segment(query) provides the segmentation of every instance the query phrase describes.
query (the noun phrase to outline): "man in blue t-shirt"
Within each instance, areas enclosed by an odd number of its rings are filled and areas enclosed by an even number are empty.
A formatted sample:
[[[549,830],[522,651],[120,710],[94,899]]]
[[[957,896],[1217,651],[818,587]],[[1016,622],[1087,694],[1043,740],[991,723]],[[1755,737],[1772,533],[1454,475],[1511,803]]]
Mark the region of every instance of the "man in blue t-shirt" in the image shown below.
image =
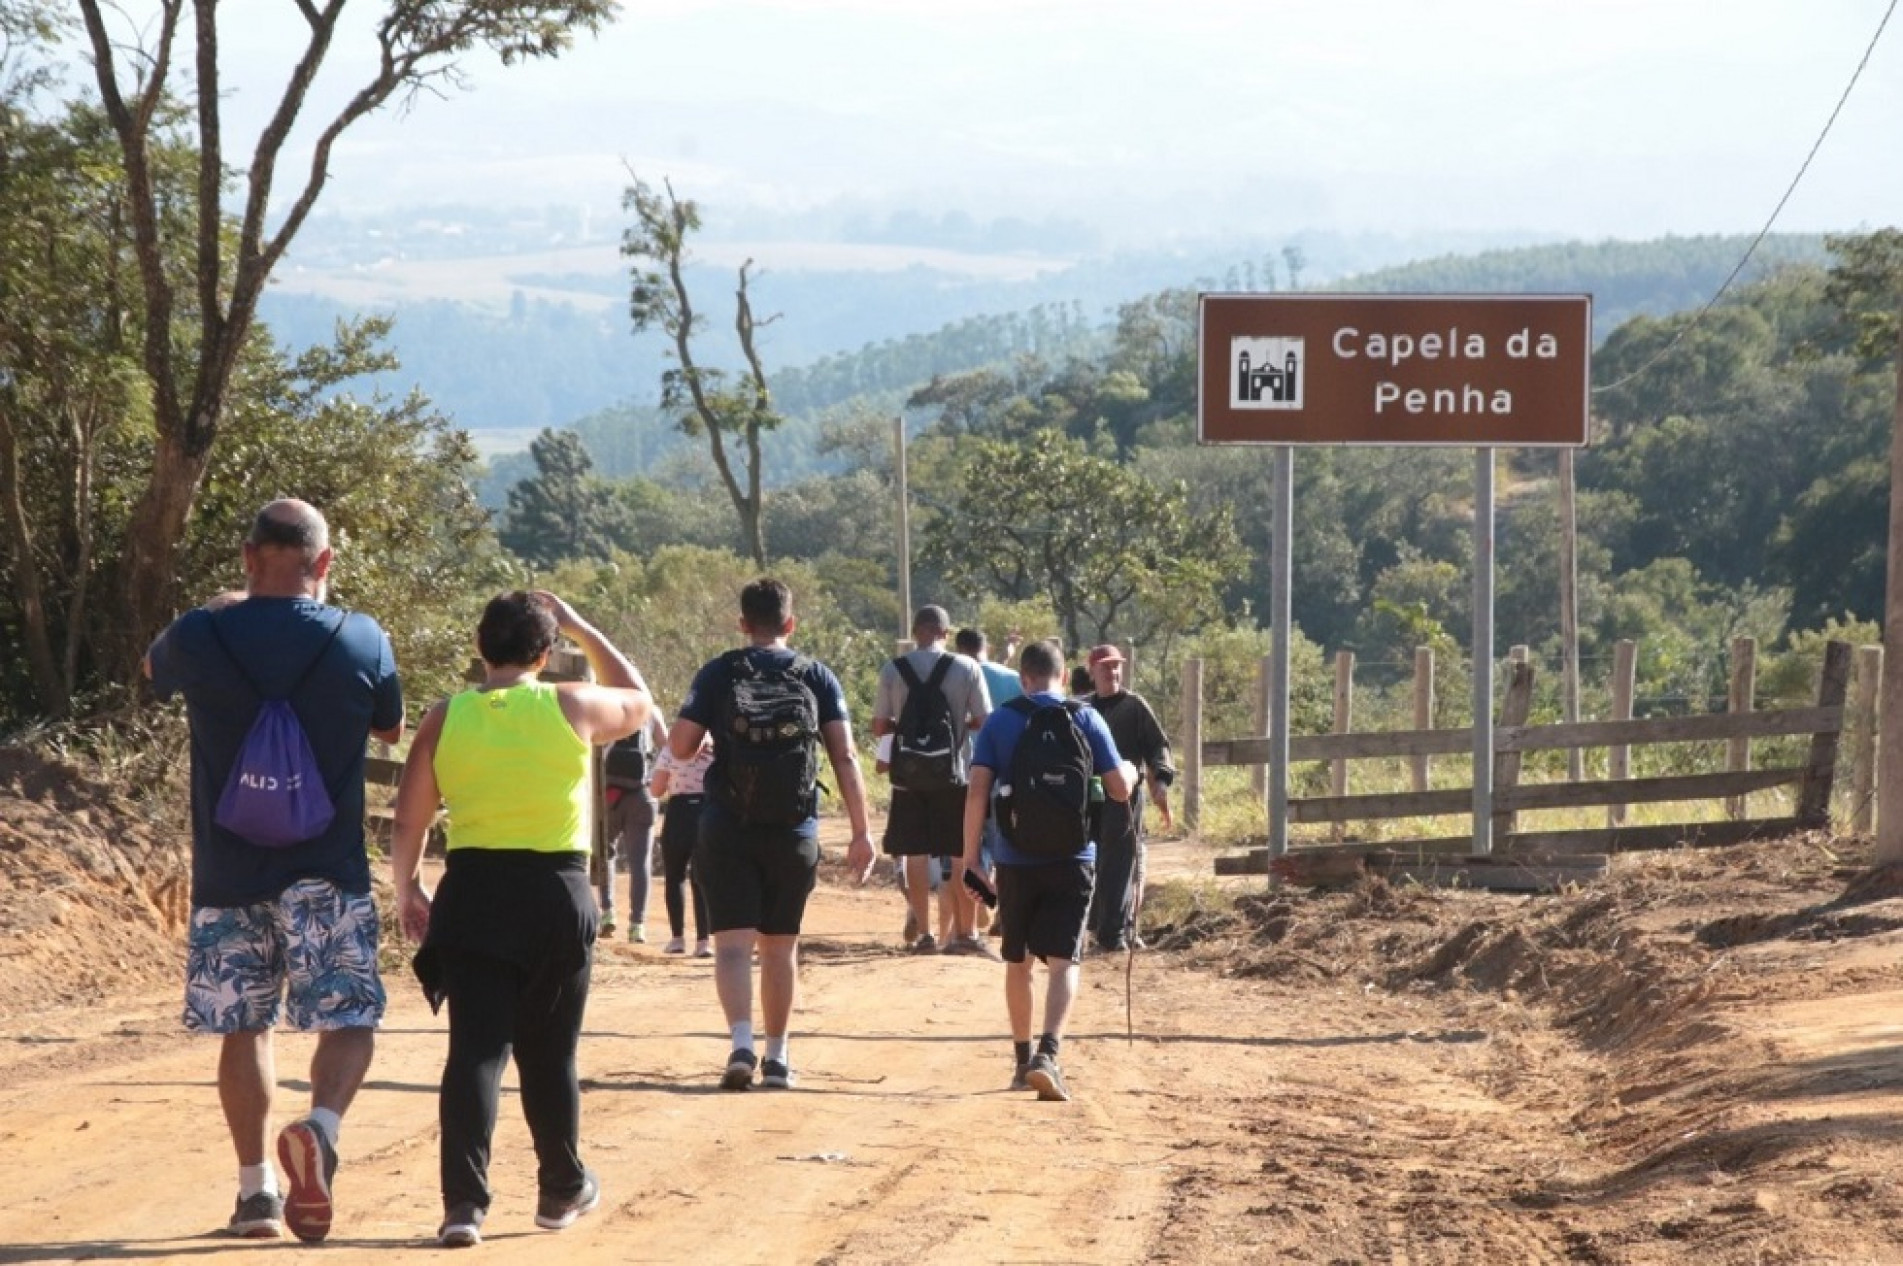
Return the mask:
[[[143,668],[160,700],[183,693],[190,730],[193,867],[185,1020],[188,1030],[222,1036],[218,1090],[239,1165],[239,1196],[228,1231],[247,1238],[278,1238],[286,1225],[302,1240],[322,1240],[330,1228],[337,1138],[342,1116],[366,1075],[386,997],[377,970],[378,927],[363,836],[365,741],[399,742],[404,728],[402,693],[389,639],[373,619],[324,604],[333,556],[324,516],[303,501],[277,500],[261,509],[242,548],[247,587],[180,616],[151,644]],[[262,701],[287,698],[309,741],[336,815],[322,834],[286,847],[261,848],[213,821],[220,795]],[[294,1029],[319,1033],[310,1071],[312,1111],[279,1132],[276,1151],[291,1189],[283,1197],[265,1153],[274,1084],[272,1037],[281,1006]]]
[[[1058,1063],[1062,1034],[1078,988],[1087,914],[1095,877],[1095,842],[1087,839],[1081,851],[1053,858],[1026,851],[1001,836],[996,841],[998,916],[1002,924],[1002,953],[1006,966],[1006,998],[1016,1064],[1012,1087],[1036,1089],[1039,1099],[1067,1100],[1070,1096]],[[1031,720],[1022,703],[995,709],[980,730],[974,746],[964,823],[963,867],[978,872],[993,788],[1008,785],[1018,744]],[[1110,800],[1122,802],[1129,796],[1135,773],[1119,757],[1106,723],[1089,707],[1079,707],[1071,717],[1089,744],[1092,769]],[[1022,648],[1018,671],[1027,702],[1035,708],[1065,705],[1057,688],[1062,666],[1061,654],[1051,642],[1034,642]],[[1048,970],[1043,1023],[1034,1053],[1032,1046],[1033,966],[1041,958]]]
[[[796,626],[790,589],[778,580],[763,578],[746,585],[740,594],[741,627],[750,645],[711,660],[698,671],[667,738],[674,759],[692,761],[705,734],[713,735],[714,755],[708,774],[692,868],[705,894],[714,943],[716,990],[732,1035],[731,1052],[720,1083],[725,1090],[750,1089],[757,1067],[763,1088],[788,1089],[794,1084],[788,1053],[790,1017],[796,989],[797,947],[805,906],[817,878],[817,794],[811,784],[788,790],[777,759],[771,777],[751,765],[730,728],[747,719],[739,713],[739,686],[784,698],[803,687],[816,714],[818,744],[823,745],[852,826],[847,865],[862,883],[874,860],[867,807],[843,690],[828,666],[794,651],[786,643]],[[765,1043],[763,1057],[755,1058],[752,1023],[752,960],[757,948],[760,969],[760,994]],[[772,786],[785,805],[754,806],[740,788],[742,770],[756,787]],[[776,808],[779,825],[747,820],[745,812]]]

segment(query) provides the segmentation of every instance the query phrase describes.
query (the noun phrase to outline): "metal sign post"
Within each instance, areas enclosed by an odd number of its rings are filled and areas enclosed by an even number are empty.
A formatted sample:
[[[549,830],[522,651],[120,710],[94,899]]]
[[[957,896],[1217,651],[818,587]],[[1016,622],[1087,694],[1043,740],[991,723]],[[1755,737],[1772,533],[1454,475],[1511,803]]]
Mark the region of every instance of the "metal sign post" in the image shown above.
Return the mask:
[[[1472,702],[1473,714],[1473,854],[1481,857],[1492,853],[1493,785],[1493,702],[1495,491],[1494,449],[1485,447],[1475,450],[1475,498],[1473,532]]]
[[[1288,757],[1290,741],[1289,707],[1292,624],[1291,608],[1293,489],[1293,447],[1281,446],[1274,451],[1271,620],[1272,628],[1270,739],[1268,791],[1269,853],[1271,860],[1285,855],[1288,847]]]
[[[1293,445],[1461,446],[1476,451],[1473,602],[1473,852],[1487,855],[1493,847],[1494,448],[1500,446],[1572,448],[1587,442],[1592,303],[1587,295],[1306,295],[1205,295],[1200,296],[1197,436],[1199,443],[1275,445],[1269,763],[1266,791],[1271,859],[1287,853],[1291,609]]]

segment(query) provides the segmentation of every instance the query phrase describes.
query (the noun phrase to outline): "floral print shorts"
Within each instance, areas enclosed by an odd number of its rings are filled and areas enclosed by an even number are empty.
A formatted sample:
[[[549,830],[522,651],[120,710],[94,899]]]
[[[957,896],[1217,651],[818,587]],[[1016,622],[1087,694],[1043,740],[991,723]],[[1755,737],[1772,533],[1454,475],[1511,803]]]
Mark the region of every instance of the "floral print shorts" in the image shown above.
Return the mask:
[[[376,907],[368,894],[349,894],[324,879],[306,879],[293,884],[274,899],[239,907],[203,907],[193,910],[189,935],[184,1021],[188,1030],[216,1035],[275,1028],[282,1003],[290,1026],[302,1032],[377,1026],[387,1001],[377,966],[379,923]]]

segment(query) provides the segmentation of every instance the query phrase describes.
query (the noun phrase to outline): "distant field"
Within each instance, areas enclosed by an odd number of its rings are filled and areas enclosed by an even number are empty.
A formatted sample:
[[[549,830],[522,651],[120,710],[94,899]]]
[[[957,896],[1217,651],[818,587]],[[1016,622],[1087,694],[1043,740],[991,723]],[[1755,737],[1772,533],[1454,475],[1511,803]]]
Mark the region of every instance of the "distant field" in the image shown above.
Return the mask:
[[[549,278],[613,278],[626,269],[615,243],[585,246],[457,259],[388,259],[345,269],[309,268],[290,263],[275,274],[274,284],[283,293],[318,295],[349,306],[364,307],[430,300],[448,300],[503,311],[519,291],[525,299],[566,303],[583,309],[621,310],[626,299],[618,293],[548,283]],[[735,243],[697,243],[693,252],[696,262],[732,268],[751,258],[761,270],[784,272],[900,272],[914,267],[968,279],[1004,282],[1022,281],[1069,267],[1074,261],[1049,256],[972,254],[920,246],[789,242]],[[544,279],[539,285],[524,285],[526,276]]]
[[[508,427],[488,429],[470,429],[468,433],[472,443],[483,460],[487,461],[501,455],[527,451],[533,438],[538,434],[541,428],[525,427]]]

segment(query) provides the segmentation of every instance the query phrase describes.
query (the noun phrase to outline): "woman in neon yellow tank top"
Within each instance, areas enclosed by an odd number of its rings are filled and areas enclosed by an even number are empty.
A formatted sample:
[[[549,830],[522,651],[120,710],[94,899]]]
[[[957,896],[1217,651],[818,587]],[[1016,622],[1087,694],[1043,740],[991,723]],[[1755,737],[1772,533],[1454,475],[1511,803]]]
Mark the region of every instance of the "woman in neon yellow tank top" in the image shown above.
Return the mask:
[[[561,1230],[599,1203],[599,1182],[579,1158],[579,1090],[575,1057],[590,981],[598,914],[587,873],[593,830],[591,751],[645,725],[653,703],[637,669],[607,639],[552,593],[515,591],[490,601],[476,632],[485,675],[482,685],[435,705],[424,717],[407,759],[396,806],[392,854],[398,915],[405,934],[423,943],[414,965],[433,1007],[448,1001],[450,1044],[440,1091],[442,1189],[445,1215],[437,1236],[445,1246],[476,1245],[491,1196],[486,1170],[502,1072],[512,1050],[518,1068],[521,1100],[539,1159],[538,1227]],[[423,838],[439,804],[448,806],[448,869],[434,898],[420,883]],[[551,684],[539,680],[559,633],[581,645],[597,680]]]

